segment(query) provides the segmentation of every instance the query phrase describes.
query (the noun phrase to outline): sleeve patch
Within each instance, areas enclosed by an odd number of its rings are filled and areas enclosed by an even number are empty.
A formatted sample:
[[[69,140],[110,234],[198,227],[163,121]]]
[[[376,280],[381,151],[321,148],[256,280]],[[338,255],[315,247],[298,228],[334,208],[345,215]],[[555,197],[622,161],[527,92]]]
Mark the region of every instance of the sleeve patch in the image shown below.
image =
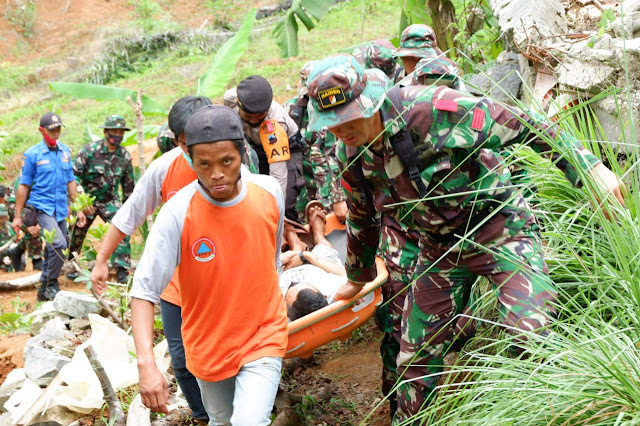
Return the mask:
[[[352,192],[352,189],[350,185],[343,179],[341,179],[341,183],[344,189],[350,193]]]
[[[457,112],[458,108],[458,104],[455,100],[439,99],[435,101],[434,106],[436,110],[453,112]]]
[[[471,128],[474,130],[481,131],[483,128],[485,115],[485,111],[481,109],[477,108],[475,108],[473,114],[471,125]]]

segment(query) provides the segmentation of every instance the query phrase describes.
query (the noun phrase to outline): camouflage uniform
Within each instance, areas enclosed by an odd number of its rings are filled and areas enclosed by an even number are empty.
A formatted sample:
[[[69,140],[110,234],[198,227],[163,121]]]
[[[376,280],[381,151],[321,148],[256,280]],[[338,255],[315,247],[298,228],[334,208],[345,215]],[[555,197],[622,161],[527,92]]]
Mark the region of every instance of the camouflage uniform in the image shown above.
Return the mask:
[[[5,272],[13,272],[20,269],[21,257],[22,253],[16,245],[13,244],[0,252],[0,271]],[[5,205],[0,203],[0,217],[5,218],[4,223],[0,224],[0,247],[15,239],[15,234],[11,227],[9,219],[9,214]]]
[[[18,243],[18,245],[22,251],[27,253],[31,260],[34,269],[41,269],[43,260],[44,250],[43,248],[44,244],[44,239],[41,235],[33,236],[27,231],[27,226],[23,225],[21,229],[22,230],[23,236]],[[13,221],[15,213],[15,195],[19,182],[19,176],[13,181],[13,191],[4,198],[7,199],[6,204],[9,214],[10,221]]]
[[[130,196],[134,189],[133,170],[130,154],[123,146],[118,146],[114,152],[109,152],[106,139],[102,139],[88,144],[81,148],[75,159],[73,168],[79,184],[83,187],[85,192],[95,197],[94,205],[95,214],[88,216],[84,228],[76,225],[71,235],[71,253],[75,251],[79,253],[86,234],[97,214],[107,223],[111,220],[124,201]],[[130,264],[130,254],[129,237],[127,236],[117,247],[111,257],[112,267],[127,268]],[[127,129],[123,118],[119,116],[110,116],[102,127],[106,129]],[[122,198],[119,193],[120,186],[122,190]]]
[[[348,221],[347,276],[354,282],[368,282],[376,276],[374,259],[381,235],[381,216],[390,216],[408,229],[420,231],[419,254],[403,309],[401,329],[402,337],[397,364],[402,381],[397,388],[398,408],[395,420],[402,421],[417,413],[433,396],[438,372],[442,371],[443,355],[452,340],[455,316],[461,312],[469,288],[477,276],[486,276],[492,283],[501,305],[500,309],[505,322],[512,327],[506,330],[519,338],[523,338],[516,330],[539,330],[549,324],[556,294],[544,263],[538,227],[523,198],[511,185],[508,170],[502,166],[499,150],[514,143],[531,143],[534,149],[548,154],[574,184],[578,183],[576,169],[529,129],[546,132],[560,145],[571,149],[574,164],[587,171],[599,161],[579,144],[516,109],[511,111],[487,99],[475,98],[449,88],[412,86],[398,90],[404,112],[401,120],[382,86],[368,75],[367,82],[363,83],[363,71],[351,57],[331,57],[316,65],[310,77],[309,91],[311,106],[310,129],[335,126],[355,119],[372,117],[379,109],[390,117],[385,123],[383,140],[374,146],[355,148],[339,145],[338,157],[343,167],[358,153],[364,179],[370,191],[368,196],[354,176],[354,166],[344,170],[343,178],[347,186],[349,210]],[[418,184],[410,177],[389,138],[406,126],[423,167],[416,179],[426,187],[426,194],[419,203]],[[325,98],[340,85],[343,94],[337,107]]]
[[[299,127],[301,138],[304,147],[303,154],[303,176],[305,182],[298,195],[295,208],[298,215],[298,222],[306,223],[305,209],[308,202],[315,199],[321,201],[326,212],[331,211],[332,205],[345,200],[345,195],[337,175],[339,171],[337,160],[335,156],[335,137],[327,131],[311,132],[306,129],[309,119],[307,106],[308,100],[306,88],[306,83],[313,61],[308,61],[302,68],[300,74],[301,79],[299,89],[299,95],[291,99],[284,104],[286,110]]]
[[[176,147],[174,141],[175,137],[172,131],[168,128],[168,123],[164,123],[160,128],[158,132],[156,139],[159,150],[163,154],[171,150]]]
[[[389,40],[383,39],[376,39],[356,47],[351,54],[363,68],[368,69],[377,68],[384,72],[387,77],[392,80],[397,72],[402,69],[395,60],[393,54],[395,50],[393,45]]]
[[[437,46],[436,35],[432,28],[423,24],[415,24],[407,27],[402,32],[398,49],[394,49],[392,53],[395,58],[400,58],[409,57],[426,59],[445,58],[444,54]],[[411,85],[411,77],[407,76],[403,66],[400,72],[395,73],[394,84],[398,83],[403,86]],[[457,68],[453,62],[449,61],[454,67]],[[415,69],[418,70],[418,65]]]

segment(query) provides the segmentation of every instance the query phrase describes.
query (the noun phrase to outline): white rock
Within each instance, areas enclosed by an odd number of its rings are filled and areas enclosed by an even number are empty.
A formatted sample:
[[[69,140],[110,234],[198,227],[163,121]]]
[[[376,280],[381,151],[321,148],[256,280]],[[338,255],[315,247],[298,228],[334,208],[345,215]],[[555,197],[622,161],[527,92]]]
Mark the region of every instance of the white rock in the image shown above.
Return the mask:
[[[99,313],[101,309],[96,299],[91,295],[66,291],[60,291],[56,296],[53,303],[56,310],[66,314],[74,318],[87,318],[89,313]]]
[[[39,397],[43,391],[37,384],[30,380],[26,380],[20,390],[13,394],[5,404],[5,407],[10,414],[14,423],[17,423],[20,419]]]

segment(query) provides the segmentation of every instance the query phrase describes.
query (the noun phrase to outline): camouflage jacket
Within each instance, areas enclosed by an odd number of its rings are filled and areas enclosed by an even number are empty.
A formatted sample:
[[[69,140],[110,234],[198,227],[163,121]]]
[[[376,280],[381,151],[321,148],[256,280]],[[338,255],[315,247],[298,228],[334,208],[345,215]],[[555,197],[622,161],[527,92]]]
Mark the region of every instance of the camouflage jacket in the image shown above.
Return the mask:
[[[336,139],[334,135],[326,130],[321,132],[313,132],[308,130],[309,116],[308,108],[306,108],[302,117],[299,130],[305,147],[304,155],[308,157],[306,160],[311,162],[314,175],[325,174],[328,178],[325,186],[318,189],[323,198],[330,198],[333,203],[344,201],[345,197],[340,181],[337,177],[339,173],[339,167],[335,151],[336,143]],[[300,97],[296,96],[287,101],[283,106],[291,117]]]
[[[120,146],[112,153],[109,152],[104,139],[87,144],[81,148],[75,158],[73,168],[78,182],[88,194],[96,197],[94,204],[99,207],[108,206],[120,207],[122,203],[130,196],[134,188],[133,168],[130,155],[126,149]],[[122,191],[122,200],[119,194],[120,187]]]
[[[0,246],[5,244],[6,243],[12,238],[16,235],[11,227],[10,223],[8,220],[2,225],[0,225]]]
[[[380,213],[372,217],[371,211],[390,215],[410,229],[419,229],[424,243],[436,248],[451,247],[456,241],[455,235],[462,235],[478,226],[472,236],[474,241],[492,241],[491,231],[476,219],[500,213],[504,227],[515,232],[522,228],[531,214],[518,190],[510,182],[510,175],[499,154],[504,147],[517,143],[531,144],[533,149],[550,157],[574,185],[580,184],[576,168],[537,135],[536,131],[545,132],[572,157],[572,163],[584,170],[588,170],[600,161],[576,141],[556,132],[555,128],[533,119],[518,109],[511,111],[486,98],[478,98],[444,87],[410,86],[400,89],[400,97],[405,110],[403,121],[397,119],[398,114],[387,96],[381,108],[391,117],[385,122],[384,140],[375,153],[371,147],[347,148],[342,142],[338,146],[337,154],[342,168],[349,207],[348,232],[347,272],[349,279],[361,282],[371,281],[375,276],[374,258],[380,237]],[[412,181],[390,142],[389,136],[397,133],[406,123],[422,166],[420,177],[428,190],[421,202],[416,184]],[[362,171],[373,200],[366,202],[350,169],[346,169],[349,159],[361,153]],[[473,245],[466,239],[458,246],[460,251]]]

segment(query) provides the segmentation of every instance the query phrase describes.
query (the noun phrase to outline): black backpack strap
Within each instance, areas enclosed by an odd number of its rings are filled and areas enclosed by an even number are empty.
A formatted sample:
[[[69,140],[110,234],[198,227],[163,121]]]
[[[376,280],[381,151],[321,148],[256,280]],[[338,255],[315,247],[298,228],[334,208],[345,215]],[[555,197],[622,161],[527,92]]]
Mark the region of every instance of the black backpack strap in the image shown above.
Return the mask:
[[[368,183],[364,176],[361,160],[356,149],[354,154],[348,155],[347,160],[349,165],[348,169],[360,190],[360,202],[366,206],[369,213],[374,218],[376,213],[373,203],[373,197]],[[348,151],[352,151],[349,148]]]
[[[408,171],[410,177],[417,187],[420,197],[423,198],[428,194],[427,189],[421,177],[420,173],[423,168],[410,135],[408,127],[406,123],[399,132],[389,137],[391,142],[402,163]],[[403,120],[402,115],[404,111],[400,97],[400,88],[394,87],[387,92],[387,96],[392,102],[398,113],[397,120]],[[396,118],[390,116],[381,108],[383,122]]]
[[[302,123],[303,119],[306,113],[308,103],[309,99],[308,96],[301,96],[297,101],[291,113],[291,117],[300,130]]]

